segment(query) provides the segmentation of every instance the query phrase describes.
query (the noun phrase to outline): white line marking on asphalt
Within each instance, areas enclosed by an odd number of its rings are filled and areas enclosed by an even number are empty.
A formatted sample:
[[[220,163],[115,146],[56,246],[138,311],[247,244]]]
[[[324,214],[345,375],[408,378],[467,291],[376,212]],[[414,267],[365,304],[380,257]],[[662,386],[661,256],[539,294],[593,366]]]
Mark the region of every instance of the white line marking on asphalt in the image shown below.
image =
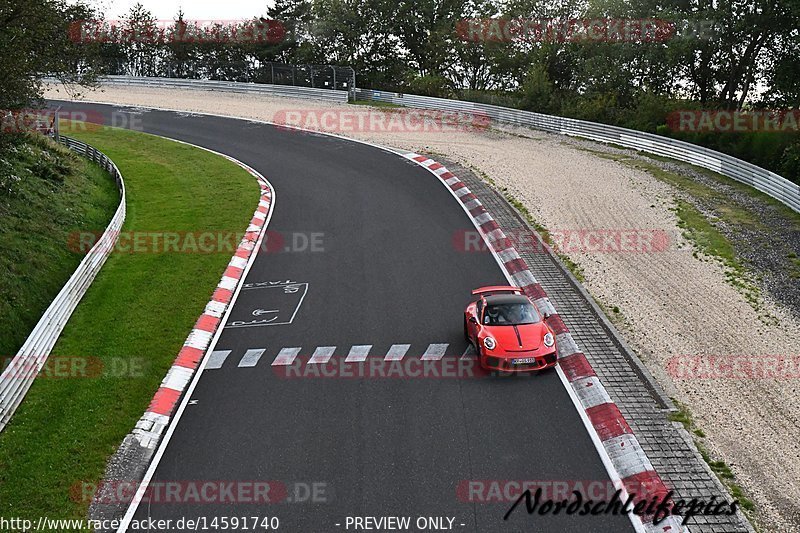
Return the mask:
[[[474,346],[470,343],[467,347],[460,359],[463,360],[469,360],[476,359],[477,355]]]
[[[308,362],[310,364],[323,364],[328,362],[331,358],[336,348],[335,346],[325,346],[323,347],[317,347]]]
[[[502,251],[498,252],[498,254],[503,262],[508,262],[513,260],[520,259],[520,256],[516,250],[512,247]]]
[[[509,276],[512,282],[513,283],[520,287],[525,287],[536,284],[538,282],[533,275],[529,270],[524,270]]]
[[[497,240],[505,238],[505,235],[502,230],[498,228],[490,232],[486,233],[485,237],[489,241],[489,245],[490,244]]]
[[[291,348],[282,348],[279,353],[275,360],[273,361],[272,366],[282,366],[291,365],[299,353],[302,348],[296,347]]]
[[[227,276],[222,276],[220,281],[217,286],[227,290],[234,291],[238,285],[239,279],[234,278]]]
[[[218,351],[213,351],[209,357],[206,365],[206,369],[217,369],[221,368],[226,359],[232,351],[230,350],[222,350]]]
[[[384,359],[386,361],[398,361],[402,360],[409,349],[411,344],[393,344]]]
[[[262,356],[265,350],[266,349],[248,349],[240,361],[237,367],[255,367]]]
[[[233,328],[239,328],[269,326],[283,325],[292,324],[309,290],[309,283],[305,282],[298,283],[294,282],[260,282],[258,283],[246,283],[242,290],[251,290],[273,288],[283,289],[285,293],[292,294],[302,290],[303,292],[290,318],[286,321],[278,323],[273,321],[277,318],[244,321],[240,320],[230,322],[224,327]],[[266,311],[270,313],[275,313],[280,312],[277,310]],[[256,310],[260,312],[265,310]]]
[[[364,361],[367,357],[373,345],[356,345],[352,346],[344,362],[360,362]]]
[[[483,213],[475,218],[475,221],[479,224],[477,225],[481,225],[493,219],[493,217],[487,212],[488,213]]]
[[[117,533],[125,533],[128,529],[133,518],[158,467],[166,449],[200,379],[208,365],[210,354],[206,353],[206,357],[202,359],[198,368],[174,415],[172,416],[168,427],[160,442],[139,486],[134,494],[117,530]],[[176,142],[190,145],[224,157],[243,167],[262,182],[266,183],[272,193],[273,203],[277,195],[269,181],[252,168],[229,156],[204,147],[170,139]],[[240,283],[235,289],[230,303],[223,318],[222,323],[226,321],[239,295],[242,287]],[[217,329],[208,347],[208,351],[212,353],[225,327],[221,325]],[[247,266],[242,275],[242,280],[246,278],[254,263],[258,252],[251,254]],[[260,249],[267,231],[262,231],[253,249]],[[264,230],[268,226],[274,211],[273,206],[264,225]]]
[[[229,263],[229,266],[231,266],[242,269],[246,268],[247,264],[247,259],[241,257],[235,256],[233,257],[232,257]]]
[[[598,434],[570,383],[560,365],[555,365],[556,372],[563,386],[572,400],[573,404],[581,419],[614,485],[622,490],[622,499],[625,500],[628,496],[628,492],[622,483],[619,475],[601,441]],[[517,286],[523,287],[536,282],[535,278],[529,270],[522,271],[512,276],[494,249],[490,247],[493,257],[508,281],[513,285],[516,281]],[[639,532],[644,532],[645,528],[641,519],[633,513],[629,513],[628,517],[635,530]],[[483,235],[489,245],[496,238],[502,238],[502,230],[498,229]],[[462,202],[462,207],[471,221],[480,232],[480,227],[469,213],[470,208]],[[453,198],[458,199],[454,193]],[[519,283],[524,281],[529,283]]]
[[[185,367],[173,366],[162,381],[162,386],[165,387],[182,392],[191,379],[194,371]]]
[[[193,329],[187,337],[187,339],[183,345],[187,346],[202,350],[205,350],[209,344],[212,337],[212,333],[202,330],[197,329]]]
[[[444,355],[449,345],[450,344],[430,344],[425,352],[420,359],[424,360],[440,360]]]
[[[192,382],[190,388],[172,421],[136,493],[122,520],[118,533],[126,532],[130,523],[156,470],[180,418],[188,402],[189,396],[195,387],[205,367],[206,359],[201,365]],[[609,474],[616,485],[621,486],[621,482],[616,470],[612,467],[607,453],[600,443],[596,430],[591,424],[585,411],[581,408],[574,391],[568,381],[560,366],[555,366],[558,375],[571,398],[576,409],[584,422]],[[331,133],[324,133],[299,127],[281,125],[285,127],[313,134],[322,135],[372,147],[405,158],[409,157],[406,152],[384,146]],[[634,528],[637,532],[646,531],[641,521],[632,512],[629,517]],[[196,113],[200,115],[225,118],[243,121],[242,117],[216,113]],[[511,276],[497,255],[493,253],[496,262],[509,281],[513,283]],[[146,110],[156,110],[180,113],[185,111],[164,107],[147,106]],[[116,105],[112,102],[92,100],[84,103],[90,103],[108,105]],[[212,348],[216,343],[223,329],[221,326],[212,341]],[[237,298],[239,290],[237,288],[231,302],[228,313],[233,306]],[[267,124],[275,126],[275,122],[260,120],[252,120],[252,122]],[[462,207],[470,220],[474,221],[467,209],[462,203]],[[213,153],[220,153],[203,147],[198,147]],[[273,194],[273,202],[276,195],[274,188],[270,187]],[[627,497],[627,491],[622,487],[624,496]],[[491,233],[484,236],[490,239]],[[268,222],[274,210],[271,210]],[[252,260],[248,267],[248,272],[252,264]],[[475,225],[476,229],[480,230],[479,226]],[[453,199],[458,200],[454,194]],[[528,270],[528,275],[533,277]]]
[[[205,313],[217,318],[221,318],[227,308],[227,304],[214,300],[208,302],[205,308]]]

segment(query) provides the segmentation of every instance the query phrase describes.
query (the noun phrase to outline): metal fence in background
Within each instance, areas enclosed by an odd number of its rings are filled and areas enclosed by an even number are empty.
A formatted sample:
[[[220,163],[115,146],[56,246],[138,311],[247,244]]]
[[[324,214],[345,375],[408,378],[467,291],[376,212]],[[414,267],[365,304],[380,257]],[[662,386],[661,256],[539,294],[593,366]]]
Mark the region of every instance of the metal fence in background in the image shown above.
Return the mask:
[[[60,136],[56,132],[55,137],[63,144],[73,151],[91,160],[106,170],[114,179],[118,187],[120,195],[119,206],[104,233],[84,258],[70,278],[47,309],[16,355],[0,375],[0,432],[4,429],[40,371],[44,366],[51,351],[71,315],[113,249],[126,216],[126,196],[123,178],[115,164],[105,155],[91,146],[68,137]]]
[[[109,76],[102,79],[102,83],[109,85],[135,86],[164,88],[180,88],[194,90],[220,91],[255,94],[332,101],[346,103],[350,96],[349,92],[298,86],[284,85],[275,85],[260,83],[250,83],[204,80],[169,78],[121,76]]]
[[[110,61],[105,64],[104,70],[110,76],[126,76],[155,77],[255,83],[338,90],[350,92],[356,88],[356,72],[352,67],[336,65],[290,64],[266,61],[243,60],[238,62],[195,60],[177,61],[166,61],[156,58],[145,65],[125,60]]]
[[[110,76],[103,81],[108,84],[117,85],[213,90],[343,102],[355,99],[390,103],[408,107],[482,115],[500,123],[515,125],[617,145],[688,163],[711,170],[748,185],[780,201],[795,211],[800,213],[800,186],[775,173],[732,156],[694,144],[654,134],[603,124],[486,104],[367,89],[353,89],[349,91],[342,91],[285,85],[185,79],[120,76]]]
[[[685,162],[705,168],[751,186],[787,205],[795,211],[800,212],[800,186],[775,173],[729,155],[690,143],[653,134],[614,126],[478,103],[373,90],[357,89],[355,98],[390,103],[411,107],[485,115],[494,121],[514,125],[518,125],[549,132],[590,139],[596,141],[614,144]]]

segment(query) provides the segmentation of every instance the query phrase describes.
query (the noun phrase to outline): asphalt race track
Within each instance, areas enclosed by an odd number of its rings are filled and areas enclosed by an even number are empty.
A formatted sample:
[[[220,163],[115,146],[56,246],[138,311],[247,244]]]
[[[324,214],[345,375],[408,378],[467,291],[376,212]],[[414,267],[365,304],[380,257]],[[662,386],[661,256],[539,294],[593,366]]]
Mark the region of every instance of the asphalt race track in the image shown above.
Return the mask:
[[[328,136],[290,131],[242,120],[132,108],[145,131],[203,146],[233,156],[261,172],[274,185],[276,200],[268,236],[276,249],[258,254],[226,326],[158,465],[153,481],[272,481],[275,495],[285,487],[287,497],[271,504],[233,504],[141,502],[135,518],[278,517],[281,532],[346,531],[347,516],[399,516],[452,518],[455,531],[629,531],[633,527],[626,516],[528,516],[522,504],[506,522],[502,520],[511,503],[464,502],[457,489],[469,480],[588,481],[610,479],[564,387],[553,370],[534,377],[345,377],[343,359],[382,358],[389,352],[403,355],[403,364],[428,354],[440,368],[461,358],[467,348],[462,333],[462,312],[474,287],[507,282],[489,253],[466,253],[454,245],[454,235],[474,228],[456,200],[432,174],[402,158],[373,147]],[[315,355],[340,374],[327,377],[307,376],[308,358]],[[64,110],[93,110],[107,117],[120,107],[58,101]],[[258,201],[254,185],[253,209]]]

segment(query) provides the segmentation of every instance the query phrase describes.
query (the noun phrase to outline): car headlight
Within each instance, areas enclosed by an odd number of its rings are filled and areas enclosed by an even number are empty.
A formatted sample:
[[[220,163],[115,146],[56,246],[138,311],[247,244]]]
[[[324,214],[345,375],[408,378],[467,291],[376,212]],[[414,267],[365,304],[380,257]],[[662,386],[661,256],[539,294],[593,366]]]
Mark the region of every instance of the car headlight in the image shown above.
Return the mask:
[[[552,347],[554,344],[554,338],[552,333],[548,332],[549,333],[546,333],[543,340],[544,344],[548,347]]]
[[[496,346],[496,342],[494,338],[490,337],[486,337],[483,341],[484,347],[489,350],[493,350]]]

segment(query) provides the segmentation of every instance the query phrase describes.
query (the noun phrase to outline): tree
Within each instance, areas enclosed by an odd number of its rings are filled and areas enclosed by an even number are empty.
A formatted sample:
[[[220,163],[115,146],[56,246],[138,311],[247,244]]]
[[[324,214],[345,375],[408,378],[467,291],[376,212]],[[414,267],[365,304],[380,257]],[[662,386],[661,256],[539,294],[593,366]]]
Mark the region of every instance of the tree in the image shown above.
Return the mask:
[[[124,21],[122,32],[122,50],[127,59],[127,67],[129,75],[140,76],[157,76],[158,59],[163,56],[161,49],[164,44],[165,35],[157,27],[156,18],[142,4],[137,3],[130,10]]]
[[[97,44],[81,44],[75,31],[81,21],[95,18],[95,11],[83,4],[68,3],[64,0],[4,0],[0,5],[0,102],[0,109],[17,109],[28,106],[42,97],[42,77],[52,76],[65,83],[88,86],[95,84],[99,68]]]

